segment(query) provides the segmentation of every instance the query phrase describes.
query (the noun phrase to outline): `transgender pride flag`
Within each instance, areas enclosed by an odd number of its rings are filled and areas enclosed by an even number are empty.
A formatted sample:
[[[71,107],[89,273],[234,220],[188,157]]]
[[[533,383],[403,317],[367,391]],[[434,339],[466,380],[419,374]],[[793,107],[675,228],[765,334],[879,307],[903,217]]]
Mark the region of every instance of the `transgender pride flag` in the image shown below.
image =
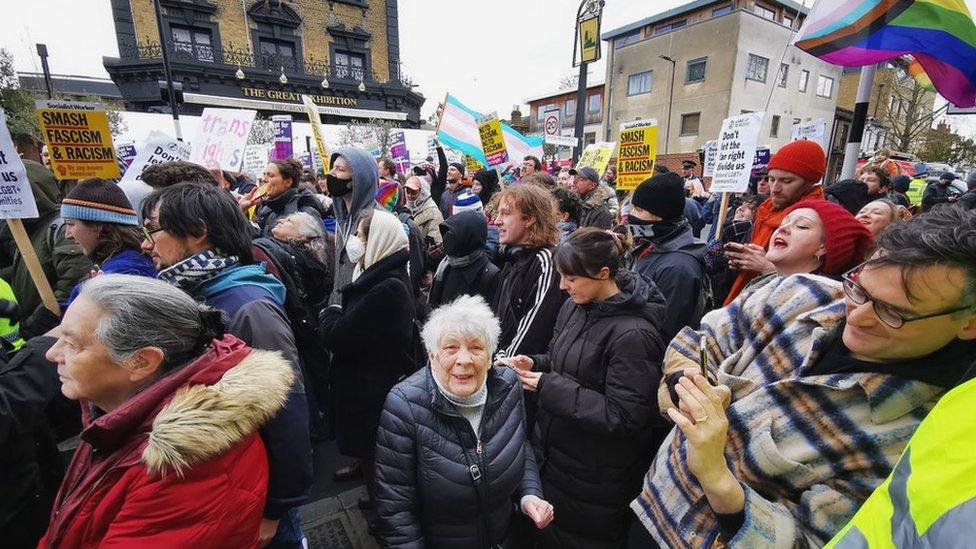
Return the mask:
[[[448,95],[441,118],[439,129],[437,136],[443,145],[472,157],[487,166],[487,160],[481,148],[481,143],[476,121],[484,115],[467,107],[455,97]],[[511,163],[520,163],[525,156],[531,155],[541,159],[543,155],[543,137],[526,137],[502,121],[501,123]]]

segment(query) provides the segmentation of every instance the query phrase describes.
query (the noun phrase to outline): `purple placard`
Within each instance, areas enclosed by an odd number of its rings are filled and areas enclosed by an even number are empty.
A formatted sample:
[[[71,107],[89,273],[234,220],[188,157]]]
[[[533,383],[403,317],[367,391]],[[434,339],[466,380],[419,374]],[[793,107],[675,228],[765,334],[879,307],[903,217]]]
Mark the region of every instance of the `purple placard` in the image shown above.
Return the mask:
[[[292,131],[292,119],[290,115],[276,115],[271,117],[274,134],[274,146],[272,150],[272,159],[285,159],[293,156]]]
[[[771,152],[769,147],[757,147],[751,174],[753,176],[759,175],[766,172],[771,156]]]
[[[396,164],[398,173],[406,173],[410,167],[410,163],[409,150],[407,149],[405,132],[401,130],[392,131],[390,152],[393,162]]]

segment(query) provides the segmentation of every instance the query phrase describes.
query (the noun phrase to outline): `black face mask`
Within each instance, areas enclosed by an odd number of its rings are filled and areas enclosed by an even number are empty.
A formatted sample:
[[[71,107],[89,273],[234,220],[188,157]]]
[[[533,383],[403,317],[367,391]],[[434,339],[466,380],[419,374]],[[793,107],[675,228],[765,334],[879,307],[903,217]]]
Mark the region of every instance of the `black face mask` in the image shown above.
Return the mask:
[[[336,177],[331,174],[326,175],[328,193],[333,197],[340,197],[345,195],[352,191],[352,179],[341,179]]]
[[[627,223],[631,229],[632,235],[636,237],[653,237],[655,234],[654,227],[655,221],[642,220],[632,215],[628,217]]]

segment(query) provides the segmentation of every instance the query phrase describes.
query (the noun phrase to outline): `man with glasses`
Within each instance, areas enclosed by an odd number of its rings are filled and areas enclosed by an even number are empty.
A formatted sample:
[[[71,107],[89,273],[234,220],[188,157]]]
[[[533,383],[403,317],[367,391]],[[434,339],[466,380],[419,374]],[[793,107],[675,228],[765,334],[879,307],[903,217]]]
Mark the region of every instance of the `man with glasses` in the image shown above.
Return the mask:
[[[254,348],[281,352],[292,364],[297,377],[284,407],[259,430],[268,453],[269,473],[268,493],[260,533],[260,545],[271,547],[302,547],[302,531],[298,508],[309,497],[312,481],[311,447],[308,406],[294,336],[284,310],[285,287],[265,270],[262,264],[253,262],[252,246],[248,222],[230,193],[214,185],[181,183],[154,191],[143,202],[143,252],[150,256],[159,270],[158,278],[179,287],[198,300],[223,312],[226,330]]]
[[[868,261],[845,274],[842,283],[812,275],[793,275],[747,291],[744,302],[706,314],[699,332],[686,328],[673,340],[665,356],[664,386],[659,394],[660,406],[677,425],[664,443],[632,508],[662,547],[710,546],[719,539],[730,547],[774,547],[821,546],[843,527],[860,505],[888,475],[911,436],[941,394],[972,377],[976,339],[976,212],[955,208],[942,208],[891,228],[880,236],[877,252]]]

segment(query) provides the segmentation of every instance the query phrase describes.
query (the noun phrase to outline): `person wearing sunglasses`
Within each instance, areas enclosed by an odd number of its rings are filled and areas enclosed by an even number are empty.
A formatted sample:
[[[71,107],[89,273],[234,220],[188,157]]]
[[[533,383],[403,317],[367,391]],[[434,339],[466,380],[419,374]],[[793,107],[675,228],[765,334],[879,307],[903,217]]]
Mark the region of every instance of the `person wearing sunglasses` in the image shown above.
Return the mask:
[[[842,529],[869,495],[889,474],[916,428],[943,393],[973,377],[971,365],[976,354],[976,211],[945,207],[893,226],[880,235],[874,255],[842,275],[842,282],[806,273],[776,279],[754,291],[746,300],[704,315],[700,332],[685,328],[671,343],[665,355],[665,373],[680,372],[674,390],[676,400],[660,403],[675,426],[646,475],[643,491],[630,505],[660,546],[798,547],[821,546]]]

